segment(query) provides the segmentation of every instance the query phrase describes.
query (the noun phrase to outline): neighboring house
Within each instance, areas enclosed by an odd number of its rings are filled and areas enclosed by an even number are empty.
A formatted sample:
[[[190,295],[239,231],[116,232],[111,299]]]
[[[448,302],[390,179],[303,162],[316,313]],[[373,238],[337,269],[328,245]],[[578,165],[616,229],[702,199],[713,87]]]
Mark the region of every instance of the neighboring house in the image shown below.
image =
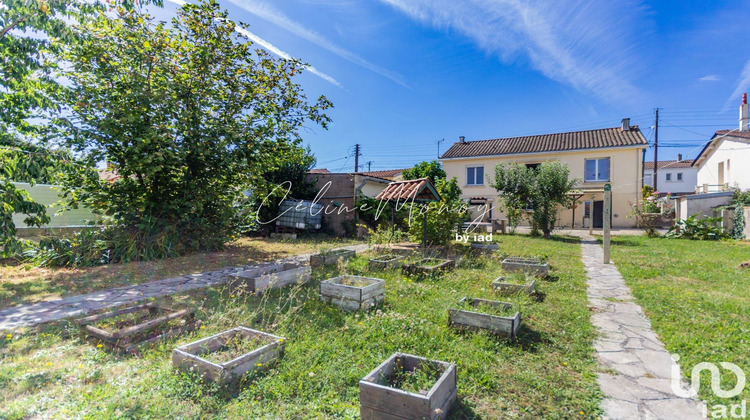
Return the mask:
[[[391,180],[366,175],[362,173],[341,173],[321,172],[317,170],[310,170],[307,175],[307,180],[315,183],[316,189],[320,190],[317,203],[324,205],[323,222],[337,235],[348,235],[353,234],[356,228],[356,218],[355,205],[362,196],[373,198],[387,187]]]
[[[43,228],[79,228],[85,226],[87,222],[99,219],[89,209],[84,208],[73,209],[56,214],[60,211],[59,201],[62,201],[56,186],[44,184],[36,184],[33,186],[27,183],[18,183],[14,182],[13,184],[20,189],[26,190],[34,201],[48,207],[46,211],[50,218],[50,222]],[[36,227],[29,227],[23,221],[27,216],[23,214],[13,214],[13,221],[17,229],[36,229]]]
[[[495,166],[501,163],[522,163],[532,167],[546,161],[558,161],[568,165],[570,169],[570,176],[582,180],[573,196],[577,198],[577,206],[573,209],[561,209],[558,216],[558,227],[587,227],[591,222],[596,229],[603,226],[603,188],[606,183],[612,184],[613,198],[612,227],[634,227],[637,221],[629,216],[633,205],[638,203],[641,198],[643,155],[648,143],[637,126],[630,126],[629,118],[624,118],[620,127],[564,133],[475,141],[467,141],[462,137],[447,150],[440,159],[449,178],[457,177],[462,190],[462,197],[474,206],[484,204],[489,208],[495,207],[493,211],[482,212],[477,208],[472,208],[475,218],[484,213],[481,222],[504,218],[496,190],[490,186],[494,173]]]
[[[659,161],[657,169],[657,188],[660,193],[669,193],[673,195],[678,195],[691,194],[695,193],[695,188],[697,184],[697,176],[698,170],[693,164],[694,160],[683,160],[681,155],[678,155],[678,160]],[[648,185],[653,187],[653,178],[654,162],[645,162],[644,167],[644,185]]]
[[[404,168],[402,169],[398,169],[375,171],[361,172],[361,174],[365,176],[369,176],[386,179],[393,181],[402,181],[403,179],[402,172],[412,168]]]
[[[726,191],[735,188],[745,190],[750,189],[750,165],[746,165],[750,160],[750,114],[747,101],[747,94],[743,94],[742,102],[740,109],[739,128],[734,130],[717,130],[711,140],[698,155],[693,166],[697,169],[697,192],[706,193]]]

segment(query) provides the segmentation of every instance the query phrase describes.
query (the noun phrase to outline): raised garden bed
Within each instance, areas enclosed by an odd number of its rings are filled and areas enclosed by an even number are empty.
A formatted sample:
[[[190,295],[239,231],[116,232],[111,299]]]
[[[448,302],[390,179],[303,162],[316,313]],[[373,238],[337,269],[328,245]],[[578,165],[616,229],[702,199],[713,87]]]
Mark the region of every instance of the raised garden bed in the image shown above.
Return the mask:
[[[330,252],[317,254],[310,257],[310,266],[319,266],[335,264],[340,260],[338,259],[347,260],[356,256],[356,251],[343,249],[341,250],[332,251]]]
[[[502,269],[507,272],[518,272],[518,271],[542,277],[548,276],[549,272],[549,264],[538,259],[531,258],[509,257],[502,260]]]
[[[138,353],[141,347],[165,339],[176,336],[195,329],[200,323],[195,317],[195,309],[189,309],[175,310],[149,303],[124,308],[81,318],[76,321],[84,333],[99,340],[110,348],[118,352],[129,353]]]
[[[500,276],[491,283],[492,288],[497,292],[503,294],[515,294],[522,293],[531,294],[535,291],[536,281],[525,276],[522,277],[523,281],[513,281],[516,280],[522,280],[515,276],[508,276],[510,277]]]
[[[172,355],[172,363],[176,369],[186,372],[193,372],[201,375],[204,379],[222,384],[235,382],[249,372],[266,369],[269,364],[282,356],[285,348],[285,338],[240,326],[206,338],[174,348]]]
[[[241,289],[247,292],[258,293],[263,293],[266,289],[273,288],[280,288],[295,283],[305,283],[309,281],[311,277],[311,268],[307,265],[300,265],[289,263],[284,263],[257,267],[228,276],[227,287],[231,290]]]
[[[485,242],[472,242],[470,246],[472,250],[476,251],[487,252],[491,252],[499,250],[499,246],[497,243]]]
[[[452,405],[456,399],[457,392],[456,369],[454,364],[402,353],[395,353],[359,382],[360,394],[360,414],[362,419],[442,419],[447,418]]]
[[[347,276],[345,275],[321,281],[320,286],[320,299],[328,303],[332,303],[346,310],[353,310],[370,309],[378,303],[383,301],[385,297],[385,281],[381,279],[372,278],[357,276]]]
[[[449,309],[449,325],[458,329],[475,330],[486,330],[493,334],[515,337],[521,325],[522,319],[520,312],[514,312],[512,304],[503,302],[474,298],[462,298],[459,302],[460,309]]]
[[[401,266],[404,256],[395,254],[384,254],[370,259],[367,266],[371,269],[388,269],[397,267]]]
[[[455,264],[455,260],[436,258],[424,258],[412,263],[403,265],[402,268],[403,272],[410,274],[421,274],[428,275],[454,268]]]

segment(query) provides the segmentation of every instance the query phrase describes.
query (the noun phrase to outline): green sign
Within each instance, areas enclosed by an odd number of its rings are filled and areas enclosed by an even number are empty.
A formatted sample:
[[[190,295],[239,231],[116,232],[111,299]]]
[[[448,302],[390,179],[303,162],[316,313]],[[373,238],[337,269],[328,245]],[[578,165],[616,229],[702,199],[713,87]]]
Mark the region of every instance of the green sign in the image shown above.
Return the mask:
[[[604,185],[604,191],[611,191],[611,184],[608,183]]]

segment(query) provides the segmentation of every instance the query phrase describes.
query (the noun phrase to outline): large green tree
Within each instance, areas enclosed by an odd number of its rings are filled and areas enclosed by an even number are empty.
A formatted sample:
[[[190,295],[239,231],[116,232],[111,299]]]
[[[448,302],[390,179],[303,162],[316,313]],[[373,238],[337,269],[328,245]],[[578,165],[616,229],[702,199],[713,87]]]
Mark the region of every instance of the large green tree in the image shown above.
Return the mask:
[[[310,104],[293,77],[306,68],[297,60],[274,59],[262,50],[254,50],[250,42],[237,32],[238,25],[231,21],[214,0],[183,5],[170,25],[156,22],[148,15],[120,7],[114,8],[115,18],[103,13],[76,28],[81,41],[73,44],[64,53],[69,64],[64,74],[70,81],[71,116],[62,120],[61,128],[67,128],[68,145],[90,162],[107,161],[120,177],[116,182],[104,182],[89,172],[82,171],[71,174],[66,181],[70,198],[110,217],[116,229],[137,235],[147,243],[150,236],[165,241],[157,232],[172,232],[166,243],[179,253],[192,250],[218,248],[235,233],[241,224],[237,217],[236,203],[242,192],[265,182],[264,173],[279,167],[297,152],[302,124],[311,121],[326,127],[329,119],[322,111],[332,105],[324,96]]]

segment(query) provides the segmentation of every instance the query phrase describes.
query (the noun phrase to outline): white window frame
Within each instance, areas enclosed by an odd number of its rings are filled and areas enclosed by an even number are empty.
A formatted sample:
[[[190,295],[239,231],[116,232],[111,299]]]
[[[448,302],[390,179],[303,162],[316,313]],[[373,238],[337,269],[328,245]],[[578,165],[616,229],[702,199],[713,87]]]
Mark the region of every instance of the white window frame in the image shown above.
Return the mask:
[[[484,165],[469,165],[465,167],[466,179],[466,186],[484,186]],[[475,169],[473,183],[469,179],[468,170],[472,168]],[[481,179],[477,182],[476,168],[482,168],[482,175]]]
[[[601,157],[599,158],[589,158],[585,159],[584,166],[584,183],[594,183],[609,182],[612,177],[612,172],[611,157]],[[607,159],[609,166],[609,177],[606,179],[598,179],[599,167],[599,161]],[[592,180],[586,179],[586,165],[588,161],[595,161],[595,172],[597,175],[597,179]]]
[[[672,173],[666,173],[665,176],[665,178],[667,182],[671,182],[672,180]]]

